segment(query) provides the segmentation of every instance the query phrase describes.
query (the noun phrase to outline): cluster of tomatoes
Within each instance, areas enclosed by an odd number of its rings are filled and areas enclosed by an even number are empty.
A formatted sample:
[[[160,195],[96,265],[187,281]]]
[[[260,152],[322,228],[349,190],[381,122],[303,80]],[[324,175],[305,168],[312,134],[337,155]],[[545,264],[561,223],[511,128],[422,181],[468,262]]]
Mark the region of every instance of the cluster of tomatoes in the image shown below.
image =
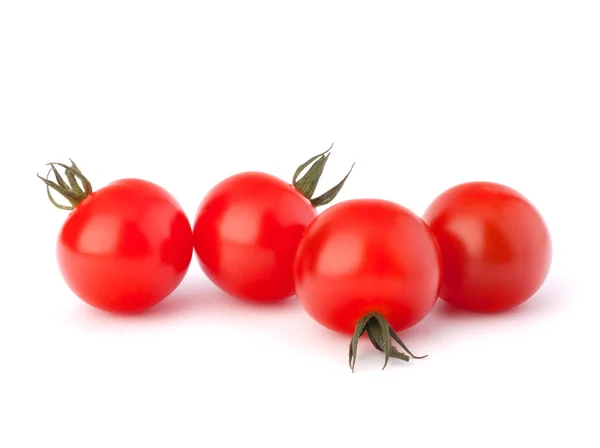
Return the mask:
[[[309,315],[327,328],[351,335],[349,363],[354,370],[359,339],[365,332],[373,345],[385,354],[385,366],[390,357],[408,361],[413,355],[396,333],[420,322],[431,310],[439,297],[457,307],[480,312],[497,312],[513,308],[530,298],[544,282],[551,264],[551,239],[545,223],[536,208],[517,191],[497,183],[475,182],[454,186],[436,198],[421,218],[403,206],[382,199],[358,199],[339,202],[318,215],[316,208],[334,200],[350,173],[340,183],[319,197],[312,197],[329,156],[329,150],[299,166],[291,184],[263,172],[245,172],[227,178],[213,188],[200,204],[193,227],[175,198],[157,184],[138,179],[121,179],[95,191],[76,164],[51,163],[44,181],[54,206],[72,211],[60,231],[57,252],[59,268],[70,289],[89,305],[113,313],[133,313],[152,307],[170,295],[185,277],[194,251],[203,271],[214,284],[235,298],[260,303],[280,301],[295,295]],[[70,204],[64,205],[55,200],[50,191],[59,192]]]

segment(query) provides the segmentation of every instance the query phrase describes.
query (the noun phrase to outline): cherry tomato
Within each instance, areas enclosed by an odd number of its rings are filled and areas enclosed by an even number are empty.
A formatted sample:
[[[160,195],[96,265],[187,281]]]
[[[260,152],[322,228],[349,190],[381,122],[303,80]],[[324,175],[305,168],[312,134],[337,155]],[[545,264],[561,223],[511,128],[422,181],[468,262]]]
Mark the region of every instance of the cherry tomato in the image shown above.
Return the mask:
[[[72,209],[59,234],[57,246],[58,265],[67,284],[76,295],[89,304],[104,311],[123,313],[137,312],[152,307],[164,299],[179,285],[188,269],[193,253],[191,226],[180,205],[169,193],[159,186],[147,181],[136,179],[122,179],[92,193],[90,184],[82,194],[72,188],[66,189],[55,183],[60,193],[66,194],[72,205],[64,208]],[[71,177],[82,175],[74,164],[71,168],[64,166]]]
[[[240,299],[256,302],[273,302],[282,300],[294,294],[292,267],[297,248],[304,231],[317,214],[315,207],[331,200],[332,196],[311,199],[328,155],[324,153],[311,159],[297,171],[292,185],[272,175],[260,172],[247,172],[234,175],[222,181],[210,191],[199,206],[193,230],[194,246],[200,266],[211,281],[224,291]],[[316,160],[316,162],[302,179],[297,179],[301,170]],[[338,192],[345,179],[336,188]]]
[[[428,314],[436,302],[440,288],[441,264],[439,249],[431,231],[419,217],[404,207],[389,201],[372,199],[357,199],[343,202],[333,206],[317,217],[306,230],[295,257],[294,272],[297,297],[310,316],[327,328],[342,333],[354,334],[353,343],[365,330],[376,347],[387,352],[390,336],[398,341],[394,331],[400,331],[415,325]],[[386,353],[386,362],[394,353]]]
[[[551,238],[547,227],[540,213],[524,196],[507,186],[488,182],[472,182],[455,186],[438,196],[425,212],[424,219],[430,226],[439,243],[442,254],[444,275],[440,295],[443,300],[459,308],[482,312],[496,312],[510,309],[529,299],[542,285],[549,271],[551,263]]]
[[[205,198],[200,207],[194,227],[194,246],[202,269],[213,282],[227,293],[242,299],[264,302],[277,301],[293,295],[294,289],[291,269],[297,246],[306,227],[318,213],[306,198],[292,186],[273,176],[263,173],[249,172],[235,175],[218,184]]]

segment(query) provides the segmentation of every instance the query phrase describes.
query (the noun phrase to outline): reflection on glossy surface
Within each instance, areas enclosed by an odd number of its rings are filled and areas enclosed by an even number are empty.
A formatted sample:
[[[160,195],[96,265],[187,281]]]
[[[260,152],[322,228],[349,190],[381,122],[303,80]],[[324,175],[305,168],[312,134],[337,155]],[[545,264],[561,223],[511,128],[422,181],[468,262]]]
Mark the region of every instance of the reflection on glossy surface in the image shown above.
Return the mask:
[[[117,217],[109,215],[92,215],[88,217],[86,224],[81,226],[79,230],[78,240],[75,245],[78,252],[88,254],[97,254],[95,255],[105,254],[109,255],[115,252],[119,247],[121,239],[121,223]]]
[[[261,216],[255,212],[251,204],[237,204],[233,203],[230,207],[225,210],[219,224],[220,228],[220,237],[224,240],[232,243],[247,244],[252,244],[259,239],[262,225]]]
[[[63,226],[58,240],[57,253],[61,271],[69,287],[81,298],[92,305],[108,311],[129,312],[141,310],[154,305],[170,294],[181,281],[187,270],[192,256],[191,226],[180,206],[170,194],[156,185],[138,179],[125,179],[111,184],[88,197],[73,211]]]
[[[317,260],[317,269],[324,275],[331,275],[331,276],[352,274],[361,268],[363,264],[366,249],[364,240],[358,235],[346,232],[341,232],[337,235],[333,235],[322,249]]]

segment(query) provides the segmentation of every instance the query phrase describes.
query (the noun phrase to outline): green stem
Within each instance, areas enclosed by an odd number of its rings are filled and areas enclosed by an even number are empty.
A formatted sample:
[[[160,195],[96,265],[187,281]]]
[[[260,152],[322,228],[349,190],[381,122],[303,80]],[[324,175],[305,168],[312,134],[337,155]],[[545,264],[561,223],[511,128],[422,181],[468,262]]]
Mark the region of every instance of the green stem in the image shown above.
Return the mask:
[[[353,372],[354,372],[358,349],[358,343],[361,336],[366,332],[371,342],[376,349],[384,353],[385,359],[383,369],[387,366],[389,358],[399,359],[408,362],[410,358],[421,359],[426,357],[427,355],[419,357],[411,353],[385,318],[381,313],[372,312],[364,316],[357,322],[353,336],[350,343],[349,352],[349,365]],[[392,343],[392,339],[398,343],[408,354],[399,351]]]
[[[300,193],[308,199],[315,208],[330,203],[338,194],[352,171],[354,164],[344,178],[335,186],[326,192],[316,198],[313,197],[327,162],[330,155],[330,151],[333,146],[333,143],[326,151],[311,158],[299,166],[296,170],[293,177],[292,184]],[[300,177],[300,174],[308,168],[304,176]]]
[[[45,178],[39,175],[36,176],[45,183],[49,200],[58,208],[64,210],[72,210],[93,192],[92,186],[88,179],[83,175],[81,171],[71,159],[71,166],[60,163],[53,162],[48,164],[50,168]],[[57,192],[61,195],[68,201],[70,205],[64,205],[57,202],[53,197],[51,193],[51,189]],[[67,181],[64,180],[55,166],[63,168]],[[55,176],[56,182],[49,180],[49,177],[52,172]]]

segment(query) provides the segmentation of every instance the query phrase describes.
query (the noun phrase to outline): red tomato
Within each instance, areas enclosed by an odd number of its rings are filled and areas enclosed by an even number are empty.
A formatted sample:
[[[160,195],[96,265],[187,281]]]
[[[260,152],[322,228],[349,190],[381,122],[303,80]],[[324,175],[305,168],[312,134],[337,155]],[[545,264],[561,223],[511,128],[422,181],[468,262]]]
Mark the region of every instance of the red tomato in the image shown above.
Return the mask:
[[[459,185],[447,190],[434,200],[424,214],[424,220],[429,224],[439,243],[442,253],[444,274],[441,291],[441,298],[452,305],[469,310],[484,312],[496,312],[513,308],[530,298],[542,285],[549,271],[551,262],[551,237],[542,216],[528,200],[515,190],[499,184],[487,182],[473,182]]]
[[[164,189],[152,183],[137,179],[123,179],[81,197],[61,229],[57,246],[58,264],[65,281],[75,294],[90,305],[105,311],[124,313],[136,312],[152,307],[168,296],[181,282],[189,266],[193,251],[191,226],[182,209],[175,199]]]
[[[271,175],[257,172],[248,172],[235,175],[223,181],[211,190],[200,205],[194,227],[194,247],[202,269],[211,280],[224,291],[238,298],[260,302],[271,302],[284,299],[294,294],[292,267],[294,256],[304,230],[317,214],[310,201],[291,185]]]
[[[440,288],[441,264],[439,249],[433,235],[425,223],[408,209],[389,201],[370,199],[344,201],[323,212],[307,229],[298,249],[294,267],[297,297],[309,315],[325,327],[338,332],[354,334],[354,345],[362,332],[367,331],[374,345],[383,352],[391,349],[386,346],[391,335],[397,342],[401,342],[393,330],[400,331],[415,325],[427,315],[436,302]],[[357,345],[351,346],[351,368]],[[392,352],[385,355],[401,358],[408,360]]]
[[[330,202],[339,191],[348,175],[340,183],[324,194],[314,199],[312,197],[328,157],[328,150],[303,164],[297,170],[291,185],[269,174],[258,172],[245,172],[227,178],[212,189],[200,204],[193,230],[195,251],[201,267],[210,280],[227,293],[240,299],[259,303],[279,301],[294,295],[292,267],[297,248],[304,231],[317,214],[315,207]],[[312,166],[302,178],[298,179],[299,174],[313,162]]]
[[[357,199],[340,203],[323,212],[309,227],[299,247],[294,269],[297,296],[308,313],[321,324],[335,331],[352,334],[359,319],[371,312],[380,312],[396,331],[400,331],[415,325],[427,315],[437,300],[440,284],[441,266],[439,250],[432,234],[423,221],[409,210],[397,204],[382,200]]]

